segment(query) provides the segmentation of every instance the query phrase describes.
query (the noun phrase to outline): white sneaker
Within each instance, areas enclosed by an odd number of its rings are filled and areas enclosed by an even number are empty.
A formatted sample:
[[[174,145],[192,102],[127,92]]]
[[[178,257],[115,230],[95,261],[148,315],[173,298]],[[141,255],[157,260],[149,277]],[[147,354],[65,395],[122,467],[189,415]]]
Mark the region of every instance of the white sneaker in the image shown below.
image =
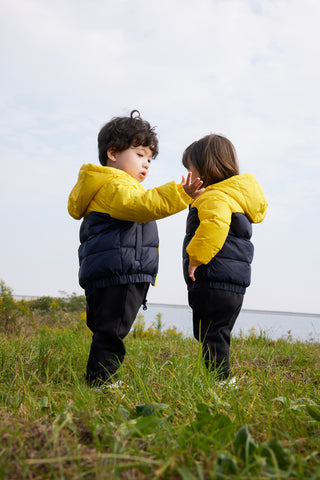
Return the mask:
[[[108,389],[117,389],[121,387],[121,386],[125,384],[120,380],[117,381],[112,383],[106,383],[100,386],[93,387],[90,389],[96,392],[100,392],[100,393]]]
[[[230,377],[224,380],[221,380],[216,383],[221,386],[228,386],[237,388],[237,381],[236,377]]]
[[[122,380],[117,380],[119,381],[116,381],[112,383],[104,385],[105,388],[108,389],[116,389],[122,387],[120,386],[124,386],[124,382],[120,381]]]

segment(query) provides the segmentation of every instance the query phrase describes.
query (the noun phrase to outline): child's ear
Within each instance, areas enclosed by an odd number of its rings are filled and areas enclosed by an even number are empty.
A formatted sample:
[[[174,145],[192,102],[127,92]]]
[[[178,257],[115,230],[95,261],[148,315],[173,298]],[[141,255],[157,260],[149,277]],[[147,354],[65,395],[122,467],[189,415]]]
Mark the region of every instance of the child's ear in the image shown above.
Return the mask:
[[[107,150],[107,153],[108,159],[114,162],[116,161],[117,153],[113,148],[111,148]]]

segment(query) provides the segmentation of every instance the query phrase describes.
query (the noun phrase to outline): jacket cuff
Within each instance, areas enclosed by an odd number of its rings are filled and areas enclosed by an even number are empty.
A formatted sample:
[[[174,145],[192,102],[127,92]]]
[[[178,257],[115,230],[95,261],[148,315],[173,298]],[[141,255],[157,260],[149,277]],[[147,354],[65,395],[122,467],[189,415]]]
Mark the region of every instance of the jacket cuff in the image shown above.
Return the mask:
[[[179,192],[181,196],[183,201],[188,205],[192,203],[194,199],[187,194],[184,189],[182,185],[180,184],[176,184],[177,186],[178,192]]]

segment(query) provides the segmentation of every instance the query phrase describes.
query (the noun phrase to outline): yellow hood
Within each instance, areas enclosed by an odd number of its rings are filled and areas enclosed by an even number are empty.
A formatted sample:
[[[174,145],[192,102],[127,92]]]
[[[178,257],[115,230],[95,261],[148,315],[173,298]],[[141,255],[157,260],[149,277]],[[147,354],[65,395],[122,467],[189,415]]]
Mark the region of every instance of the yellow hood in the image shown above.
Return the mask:
[[[77,182],[70,193],[68,201],[68,213],[74,218],[78,220],[85,216],[85,214],[92,200],[100,189],[106,182],[108,175],[112,174],[111,168],[92,164],[84,164],[80,169]]]
[[[265,218],[268,204],[260,183],[256,179],[253,174],[249,173],[234,176],[226,180],[210,186],[206,188],[204,195],[214,195],[214,197],[226,200],[230,205],[233,212],[241,212],[247,215],[251,222],[256,223],[260,223]],[[197,207],[197,204],[201,204],[204,199],[204,196],[200,196],[193,202],[192,206]]]

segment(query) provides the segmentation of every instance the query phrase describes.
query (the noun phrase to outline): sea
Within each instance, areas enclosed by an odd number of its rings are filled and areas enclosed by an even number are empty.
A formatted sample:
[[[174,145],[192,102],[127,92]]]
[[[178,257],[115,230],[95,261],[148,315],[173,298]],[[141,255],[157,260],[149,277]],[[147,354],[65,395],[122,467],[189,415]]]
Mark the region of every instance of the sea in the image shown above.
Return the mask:
[[[281,338],[294,341],[297,340],[305,342],[320,342],[320,314],[302,313],[273,311],[242,309],[239,315],[232,333],[233,336],[246,335],[258,335],[263,332],[268,338],[275,340]],[[192,326],[192,310],[186,305],[160,304],[147,302],[147,310],[140,309],[139,314],[143,315],[145,323],[145,328],[156,325],[157,319],[157,314],[161,314],[161,322],[163,330],[174,328],[186,337],[193,335]]]

